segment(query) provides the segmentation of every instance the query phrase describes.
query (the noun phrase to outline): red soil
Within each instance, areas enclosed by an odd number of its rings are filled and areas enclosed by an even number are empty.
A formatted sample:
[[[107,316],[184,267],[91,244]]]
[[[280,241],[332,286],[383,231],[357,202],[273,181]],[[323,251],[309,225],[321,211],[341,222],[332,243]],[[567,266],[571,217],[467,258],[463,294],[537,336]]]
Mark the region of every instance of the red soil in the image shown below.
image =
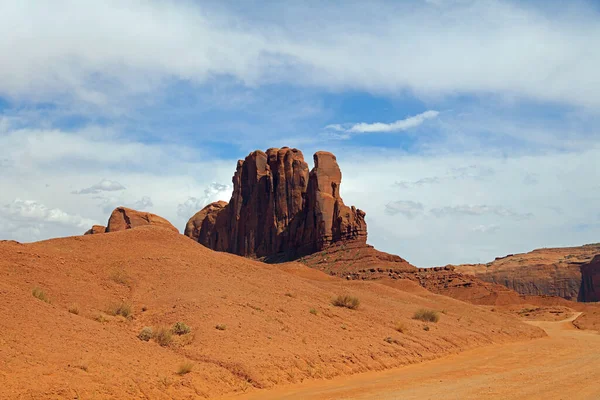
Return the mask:
[[[175,232],[158,227],[147,226],[119,232],[57,239],[29,244],[0,242],[0,389],[0,398],[187,398],[208,397],[312,379],[390,368],[430,359],[484,345],[536,338],[545,335],[540,329],[521,323],[517,318],[428,292],[411,283],[395,282],[396,288],[377,283],[339,279],[297,263],[269,265],[225,253],[214,252]],[[178,321],[185,322],[192,330],[190,334],[175,337],[169,346],[161,347],[153,340],[145,343],[136,337],[143,327],[169,327]],[[341,294],[357,296],[362,303],[356,311],[331,305],[332,298]],[[115,301],[131,304],[133,315],[129,318],[108,316],[104,310]],[[439,310],[440,321],[436,323],[425,323],[411,318],[421,308]],[[175,373],[182,362],[191,362],[194,366],[190,373],[180,376]],[[50,302],[42,301],[32,295],[33,288],[43,289]],[[403,334],[395,329],[402,325]]]

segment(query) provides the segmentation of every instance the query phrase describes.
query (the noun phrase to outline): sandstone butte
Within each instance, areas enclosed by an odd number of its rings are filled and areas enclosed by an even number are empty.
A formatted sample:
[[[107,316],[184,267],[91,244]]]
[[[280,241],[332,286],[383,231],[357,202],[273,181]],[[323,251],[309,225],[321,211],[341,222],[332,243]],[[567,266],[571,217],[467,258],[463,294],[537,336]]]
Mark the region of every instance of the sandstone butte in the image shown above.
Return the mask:
[[[251,153],[243,160],[239,160],[233,179],[233,192],[229,203],[221,201],[210,204],[191,217],[186,226],[184,234],[203,245],[214,250],[260,259],[269,262],[282,262],[312,255],[302,260],[306,264],[328,271],[334,269],[332,263],[349,259],[360,261],[363,266],[375,264],[401,270],[414,270],[413,266],[400,257],[381,252],[366,244],[367,230],[364,211],[345,205],[340,195],[342,173],[335,157],[332,153],[321,151],[314,154],[314,168],[310,171],[301,151],[293,148],[269,148],[266,152],[258,150]]]
[[[578,247],[554,248],[537,249],[528,253],[520,254],[513,254],[503,257],[498,257],[492,262],[485,264],[469,264],[456,266],[455,270],[460,273],[473,275],[487,282],[503,285],[523,295],[557,296],[569,300],[586,302],[597,301],[598,291],[597,264],[591,260],[600,253],[600,244],[591,244]],[[594,271],[597,277],[593,279]],[[596,292],[592,291],[595,286]]]
[[[158,226],[177,232],[179,232],[177,228],[171,224],[168,220],[157,215],[147,212],[143,212],[124,207],[118,207],[111,213],[106,227],[99,225],[94,225],[92,228],[85,232],[85,235],[107,233],[112,232],[116,232],[148,225]]]

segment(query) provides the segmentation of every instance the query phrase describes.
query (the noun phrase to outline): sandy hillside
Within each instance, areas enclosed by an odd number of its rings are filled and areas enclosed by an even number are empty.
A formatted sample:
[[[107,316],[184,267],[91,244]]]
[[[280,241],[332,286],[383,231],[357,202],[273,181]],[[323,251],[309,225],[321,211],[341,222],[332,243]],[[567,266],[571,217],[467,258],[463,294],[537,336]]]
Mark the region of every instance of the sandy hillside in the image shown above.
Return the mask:
[[[270,265],[207,249],[182,235],[158,227],[143,227],[121,232],[57,239],[29,244],[0,241],[0,398],[84,398],[191,398],[214,396],[318,378],[389,368],[434,358],[487,344],[509,342],[544,336],[543,332],[512,317],[422,290],[407,292],[373,282],[348,281],[332,277],[297,263]],[[174,337],[168,346],[161,346],[153,339],[147,342],[137,339],[143,327],[170,327],[179,320],[190,326],[191,333]],[[331,299],[342,293],[358,297],[362,303],[357,310],[331,306]],[[439,310],[440,321],[425,323],[411,317],[420,308]],[[132,308],[129,318],[109,315],[120,302]],[[182,376],[176,373],[185,362],[192,364],[192,371]],[[33,288],[39,288],[50,302],[45,302],[33,296]],[[395,329],[400,324],[403,334]]]

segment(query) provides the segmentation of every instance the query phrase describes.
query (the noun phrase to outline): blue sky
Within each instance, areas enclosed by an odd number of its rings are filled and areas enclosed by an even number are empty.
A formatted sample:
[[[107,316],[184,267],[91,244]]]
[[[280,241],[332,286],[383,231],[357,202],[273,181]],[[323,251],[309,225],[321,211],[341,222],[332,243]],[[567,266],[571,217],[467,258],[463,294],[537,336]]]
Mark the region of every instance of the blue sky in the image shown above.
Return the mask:
[[[330,150],[337,155],[344,175],[341,191],[345,201],[367,211],[370,243],[421,266],[488,261],[496,256],[547,246],[575,245],[599,241],[600,57],[600,9],[596,2],[540,2],[445,0],[402,2],[318,2],[112,1],[85,3],[76,0],[1,2],[3,12],[0,16],[1,52],[7,56],[0,69],[0,238],[27,241],[80,233],[93,223],[104,223],[114,206],[125,205],[161,214],[182,229],[188,217],[211,201],[229,198],[235,162],[253,150],[290,145],[301,149],[310,164],[315,150]]]

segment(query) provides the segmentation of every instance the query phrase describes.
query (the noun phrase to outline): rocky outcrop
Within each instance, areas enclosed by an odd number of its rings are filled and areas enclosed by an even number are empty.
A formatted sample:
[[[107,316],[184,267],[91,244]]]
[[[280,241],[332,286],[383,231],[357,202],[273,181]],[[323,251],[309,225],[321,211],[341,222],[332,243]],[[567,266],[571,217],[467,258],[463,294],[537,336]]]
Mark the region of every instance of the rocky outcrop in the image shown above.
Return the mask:
[[[497,258],[492,262],[486,264],[462,265],[456,267],[456,271],[467,274],[471,274],[485,281],[503,285],[523,295],[537,295],[556,296],[575,301],[583,301],[580,291],[584,286],[583,277],[583,266],[590,262],[595,255],[600,254],[600,245],[586,245],[581,247],[537,249],[529,253],[511,255]]]
[[[579,300],[583,302],[596,302],[600,301],[600,255],[596,255],[589,263],[582,266],[581,269],[582,276],[581,287],[579,294]]]
[[[151,213],[138,211],[124,207],[117,207],[112,213],[109,219],[105,233],[121,231],[147,225],[151,225],[158,226],[178,232],[179,232],[169,221],[157,215]]]
[[[96,234],[105,233],[106,229],[106,227],[101,225],[93,225],[89,230],[84,233],[84,235]]]
[[[285,147],[269,149],[265,152],[258,150],[251,153],[243,160],[238,161],[237,168],[233,178],[233,193],[229,203],[219,202],[210,204],[191,218],[186,227],[185,234],[202,244],[215,250],[273,261],[289,260],[321,251],[336,243],[356,243],[366,247],[367,230],[364,211],[346,206],[340,196],[341,172],[333,153],[319,151],[314,156],[314,168],[310,171],[301,151]]]

